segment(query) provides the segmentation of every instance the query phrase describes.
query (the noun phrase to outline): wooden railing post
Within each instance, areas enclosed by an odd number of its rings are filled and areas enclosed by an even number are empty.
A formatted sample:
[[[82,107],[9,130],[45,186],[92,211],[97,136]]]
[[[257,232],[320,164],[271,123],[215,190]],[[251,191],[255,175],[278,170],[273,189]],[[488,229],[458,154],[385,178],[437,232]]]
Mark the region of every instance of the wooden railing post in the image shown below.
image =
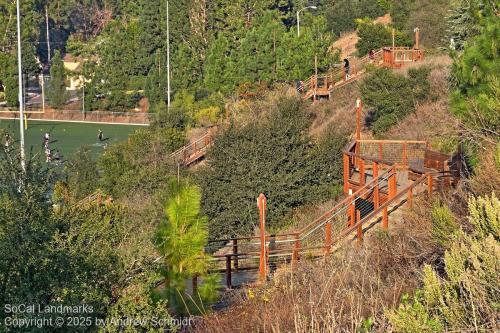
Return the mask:
[[[330,251],[332,243],[332,236],[331,231],[332,233],[331,226],[331,222],[327,222],[325,225],[325,252],[326,254],[330,253]]]
[[[355,222],[355,204],[354,199],[349,206],[349,226],[354,226]]]
[[[396,195],[397,191],[397,182],[396,175],[397,177],[396,168],[395,164],[392,168],[391,175],[389,176],[388,185],[389,189],[388,190],[389,199],[394,197]]]
[[[348,194],[349,190],[349,184],[350,168],[349,157],[348,155],[344,153],[343,156],[343,172],[344,190],[344,194]]]
[[[365,185],[365,161],[361,158],[359,159],[359,163],[360,181],[360,185],[363,186]]]
[[[237,239],[233,239],[232,244],[233,242],[233,248],[232,246],[233,252],[233,256],[234,254],[233,260],[233,264],[235,271],[238,271],[238,248]]]
[[[375,181],[374,192],[374,209],[378,209],[378,208],[380,204],[379,183],[378,181],[377,181]],[[378,164],[377,162],[373,162],[373,178],[374,180],[378,178]]]
[[[299,259],[300,241],[300,235],[301,234],[297,233],[295,235],[295,241],[293,250],[292,255],[292,264],[295,264]]]
[[[357,210],[356,213],[357,232],[357,238],[358,244],[359,246],[362,242],[363,238],[362,226],[361,221],[361,214],[360,210]]]
[[[388,209],[386,206],[383,210],[382,227],[385,230],[389,229],[388,228]]]
[[[428,192],[429,198],[432,194],[433,190],[433,178],[431,174],[429,173],[427,177],[428,177]]]
[[[259,211],[260,221],[259,226],[260,224],[260,254],[259,275],[259,279],[262,283],[266,280],[267,272],[266,248],[265,225],[266,201],[265,195],[261,193],[257,199]]]
[[[231,254],[227,254],[226,257],[226,282],[227,288],[231,289],[232,287],[231,267]]]

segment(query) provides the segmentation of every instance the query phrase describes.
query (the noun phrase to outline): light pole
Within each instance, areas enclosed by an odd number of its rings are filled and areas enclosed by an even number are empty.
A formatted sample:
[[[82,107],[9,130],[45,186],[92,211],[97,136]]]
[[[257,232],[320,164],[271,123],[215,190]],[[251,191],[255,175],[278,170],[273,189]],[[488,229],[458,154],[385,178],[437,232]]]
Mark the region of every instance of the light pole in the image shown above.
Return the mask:
[[[308,6],[301,9],[302,10],[297,11],[297,34],[299,38],[300,36],[300,12],[305,10],[307,9],[311,9],[315,10],[318,8],[315,6]]]
[[[169,3],[167,0],[167,105],[169,109],[171,102],[170,94],[171,92],[170,85],[170,55],[169,28]]]
[[[19,100],[20,122],[20,142],[21,166],[23,171],[26,171],[25,153],[24,130],[24,120],[23,89],[22,66],[21,50],[20,15],[20,7],[19,0],[16,1],[17,19],[17,37],[18,47],[17,51],[18,61],[18,78],[19,94],[18,98]]]

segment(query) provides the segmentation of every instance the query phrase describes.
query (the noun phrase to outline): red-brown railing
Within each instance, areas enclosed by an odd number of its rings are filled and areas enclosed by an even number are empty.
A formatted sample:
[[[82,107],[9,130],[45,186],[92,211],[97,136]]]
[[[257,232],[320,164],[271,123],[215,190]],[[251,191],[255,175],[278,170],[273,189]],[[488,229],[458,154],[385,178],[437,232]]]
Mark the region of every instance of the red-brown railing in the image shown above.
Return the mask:
[[[424,168],[415,168],[410,161],[419,158],[426,167],[429,163],[435,166],[441,163],[445,164],[446,155],[433,156],[434,160],[425,161],[430,157],[427,141],[391,140],[380,141],[374,140],[357,140],[349,145],[348,149],[344,154],[344,190],[347,197],[307,225],[296,232],[281,234],[214,240],[210,244],[219,243],[217,254],[213,256],[213,271],[225,273],[227,286],[232,287],[234,274],[244,271],[261,270],[259,263],[266,263],[266,267],[295,261],[304,255],[312,258],[325,255],[331,251],[354,232],[358,241],[362,241],[364,231],[363,226],[374,221],[376,217],[381,216],[382,228],[388,229],[388,207],[394,205],[398,207],[405,202],[411,205],[415,196],[424,193],[430,194],[438,187],[442,185],[441,177],[454,178],[453,172],[444,170]],[[262,243],[265,247],[264,260],[261,252]],[[375,154],[369,146],[374,144],[376,148]],[[413,180],[410,176],[411,171],[416,175]],[[267,267],[264,273],[269,272]],[[379,149],[381,143],[383,149]]]
[[[382,65],[382,48],[374,52],[372,59],[369,55],[367,55],[361,58],[352,58],[350,62],[350,70],[349,77],[346,77],[345,68],[340,66],[332,69],[326,73],[317,76],[313,75],[304,82],[304,91],[306,92],[304,99],[311,98],[321,90],[330,91],[335,88],[348,83],[353,82],[359,78],[366,70],[366,66],[370,64],[377,67]]]
[[[205,134],[174,152],[170,156],[171,159],[184,166],[187,166],[205,156],[206,153],[213,142],[213,134],[209,129]]]

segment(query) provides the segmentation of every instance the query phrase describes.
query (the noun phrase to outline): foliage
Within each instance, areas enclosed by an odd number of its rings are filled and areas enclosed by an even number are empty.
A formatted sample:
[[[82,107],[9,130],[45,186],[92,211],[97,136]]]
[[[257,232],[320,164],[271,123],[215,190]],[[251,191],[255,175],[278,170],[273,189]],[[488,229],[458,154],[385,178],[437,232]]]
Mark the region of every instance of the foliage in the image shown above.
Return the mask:
[[[408,71],[408,77],[394,73],[388,69],[380,69],[374,72],[363,81],[361,85],[361,90],[364,100],[369,107],[371,107],[370,120],[374,134],[381,134],[397,123],[398,121],[414,111],[417,103],[424,101],[429,98],[430,90],[430,85],[428,78],[430,72],[429,68],[422,67],[417,69],[412,69]]]
[[[54,209],[47,199],[52,187],[52,171],[41,168],[34,160],[28,160],[26,173],[21,172],[17,156],[3,150],[0,162],[0,249],[2,253],[0,260],[0,303],[5,304],[24,304],[27,300],[42,307],[49,306],[84,304],[93,307],[86,316],[93,318],[119,317],[132,314],[129,309],[135,308],[133,315],[140,317],[158,313],[168,318],[163,303],[155,304],[148,300],[147,290],[137,282],[154,278],[154,267],[145,248],[136,246],[134,239],[140,236],[136,227],[127,220],[127,211],[119,205],[108,202],[106,204],[93,201],[82,204],[63,197],[58,210]],[[40,318],[40,314],[20,313],[13,315],[19,319],[31,319]],[[36,332],[53,331],[53,327],[41,327]],[[124,250],[125,244],[132,255],[126,255]],[[3,312],[0,316],[3,321],[7,313]],[[133,269],[139,261],[142,267]],[[46,313],[46,317],[54,316],[54,313]],[[141,307],[136,305],[141,299]],[[63,327],[61,332],[69,328]]]
[[[114,333],[122,332],[133,333],[138,332],[159,333],[167,331],[172,332],[177,331],[175,326],[170,324],[171,317],[168,311],[167,302],[163,300],[153,301],[150,295],[150,285],[143,282],[139,282],[122,291],[117,302],[111,305],[106,320],[106,325],[101,329],[105,332]],[[140,321],[141,325],[121,325],[114,323],[118,319],[127,319]]]
[[[432,235],[435,241],[438,242],[441,247],[446,248],[455,238],[458,230],[458,226],[453,215],[451,211],[447,206],[443,206],[437,203],[433,207],[431,212],[432,226]]]
[[[97,185],[96,181],[99,177],[97,166],[97,164],[93,157],[89,147],[83,146],[78,150],[70,160],[65,163],[64,168],[65,173],[67,176],[67,183],[73,197],[78,200],[83,198],[95,191]]]
[[[50,72],[51,76],[47,92],[47,96],[49,100],[51,105],[55,108],[59,108],[64,105],[68,98],[68,94],[66,90],[66,86],[65,83],[66,77],[64,65],[59,51],[56,51],[52,59]]]
[[[473,199],[469,202],[471,220],[477,227],[476,232],[471,236],[461,233],[458,241],[452,243],[450,249],[446,251],[444,258],[445,277],[440,277],[438,273],[429,266],[424,267],[423,287],[416,292],[412,301],[404,300],[398,309],[386,311],[388,318],[395,332],[430,332],[476,330],[480,328],[484,330],[494,329],[498,307],[499,292],[496,286],[500,283],[498,257],[500,246],[498,242],[498,214],[491,211],[495,205],[498,209],[498,201],[494,195],[490,197]],[[489,213],[485,214],[478,212],[486,208]]]
[[[471,197],[468,204],[470,214],[469,219],[471,223],[475,228],[475,232],[481,237],[485,239],[488,235],[492,235],[496,241],[500,241],[500,201],[493,192],[490,197]]]
[[[500,24],[496,17],[485,19],[484,28],[480,35],[469,40],[462,54],[455,59],[453,66],[453,72],[454,78],[457,83],[457,87],[452,96],[452,110],[457,115],[472,129],[489,136],[496,136],[500,130],[500,111],[499,107],[500,103],[500,82],[497,75],[500,71],[500,63],[498,59],[499,48],[498,43]]]
[[[494,11],[493,3],[489,1],[482,1],[456,0],[452,3],[451,14],[447,15],[448,34],[448,38],[453,40],[453,45],[452,50],[463,51],[465,47],[467,40],[480,34],[482,30],[482,21],[484,17],[492,16],[492,11]]]
[[[17,107],[19,102],[18,97],[19,94],[18,89],[17,62],[15,57],[7,53],[0,52],[0,83],[3,87],[5,92],[5,98],[8,106],[13,107]]]
[[[147,129],[140,129],[130,135],[128,141],[112,146],[106,150],[97,161],[99,169],[103,171],[100,178],[100,184],[105,191],[118,198],[133,193],[151,194],[165,185],[171,174],[168,167],[168,160],[170,153],[184,144],[184,134],[177,129],[160,126],[155,126],[151,130]]]
[[[374,23],[369,20],[357,20],[357,29],[359,40],[356,45],[359,55],[363,56],[369,53],[370,50],[376,50],[386,46],[392,46],[392,29],[380,23]],[[395,39],[395,44],[398,46],[412,46],[413,42],[407,34],[396,30]]]
[[[186,285],[186,280],[195,276],[205,277],[207,270],[208,259],[204,254],[204,249],[207,244],[207,218],[200,214],[200,204],[201,194],[198,187],[186,184],[177,184],[177,180],[171,180],[169,187],[169,197],[165,209],[165,218],[159,226],[156,243],[159,251],[162,255],[164,266],[162,272],[165,278],[165,294],[171,305],[181,312],[190,312],[190,305],[187,309],[185,305],[192,302],[183,300]],[[214,287],[205,287],[200,295],[201,301],[213,301],[215,296],[207,292]],[[217,281],[211,279],[203,279],[205,284],[212,284]]]
[[[346,142],[346,136],[344,132],[332,130],[333,134],[327,137],[324,142],[316,146],[311,143],[311,139],[307,134],[309,120],[299,101],[289,98],[281,98],[276,105],[268,105],[272,110],[260,117],[261,119],[242,128],[232,125],[217,138],[214,146],[208,154],[208,164],[198,177],[203,195],[202,199],[203,209],[209,218],[211,237],[219,237],[251,234],[258,220],[255,200],[259,193],[264,193],[268,200],[268,223],[271,228],[279,225],[280,218],[291,209],[305,203],[327,197],[332,185],[337,183],[341,176],[340,152]]]
[[[339,37],[342,32],[353,31],[356,27],[355,20],[359,18],[367,18],[374,19],[385,14],[385,10],[379,1],[367,0],[340,0],[342,1],[337,1],[327,4],[325,9],[323,9],[328,23],[328,30],[332,31],[332,33]]]

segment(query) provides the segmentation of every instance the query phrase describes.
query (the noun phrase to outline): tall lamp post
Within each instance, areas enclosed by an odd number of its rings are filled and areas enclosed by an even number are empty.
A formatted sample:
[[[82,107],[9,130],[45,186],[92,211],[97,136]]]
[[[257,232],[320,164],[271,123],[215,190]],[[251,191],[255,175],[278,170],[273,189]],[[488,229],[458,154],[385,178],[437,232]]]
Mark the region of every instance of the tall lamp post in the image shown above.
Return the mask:
[[[169,37],[170,39],[169,32],[169,3],[167,0],[167,105],[170,109],[171,99],[170,76],[170,44]]]
[[[20,1],[18,0],[16,1],[17,19],[17,37],[18,47],[17,51],[18,61],[18,78],[19,94],[18,98],[19,102],[20,122],[20,150],[21,166],[23,171],[26,171],[25,151],[24,126],[24,114],[23,91],[22,64],[21,50],[20,15]]]
[[[300,36],[300,12],[303,11],[307,9],[311,9],[315,10],[318,8],[315,6],[308,6],[303,8],[298,11],[297,12],[297,34],[299,38]]]

